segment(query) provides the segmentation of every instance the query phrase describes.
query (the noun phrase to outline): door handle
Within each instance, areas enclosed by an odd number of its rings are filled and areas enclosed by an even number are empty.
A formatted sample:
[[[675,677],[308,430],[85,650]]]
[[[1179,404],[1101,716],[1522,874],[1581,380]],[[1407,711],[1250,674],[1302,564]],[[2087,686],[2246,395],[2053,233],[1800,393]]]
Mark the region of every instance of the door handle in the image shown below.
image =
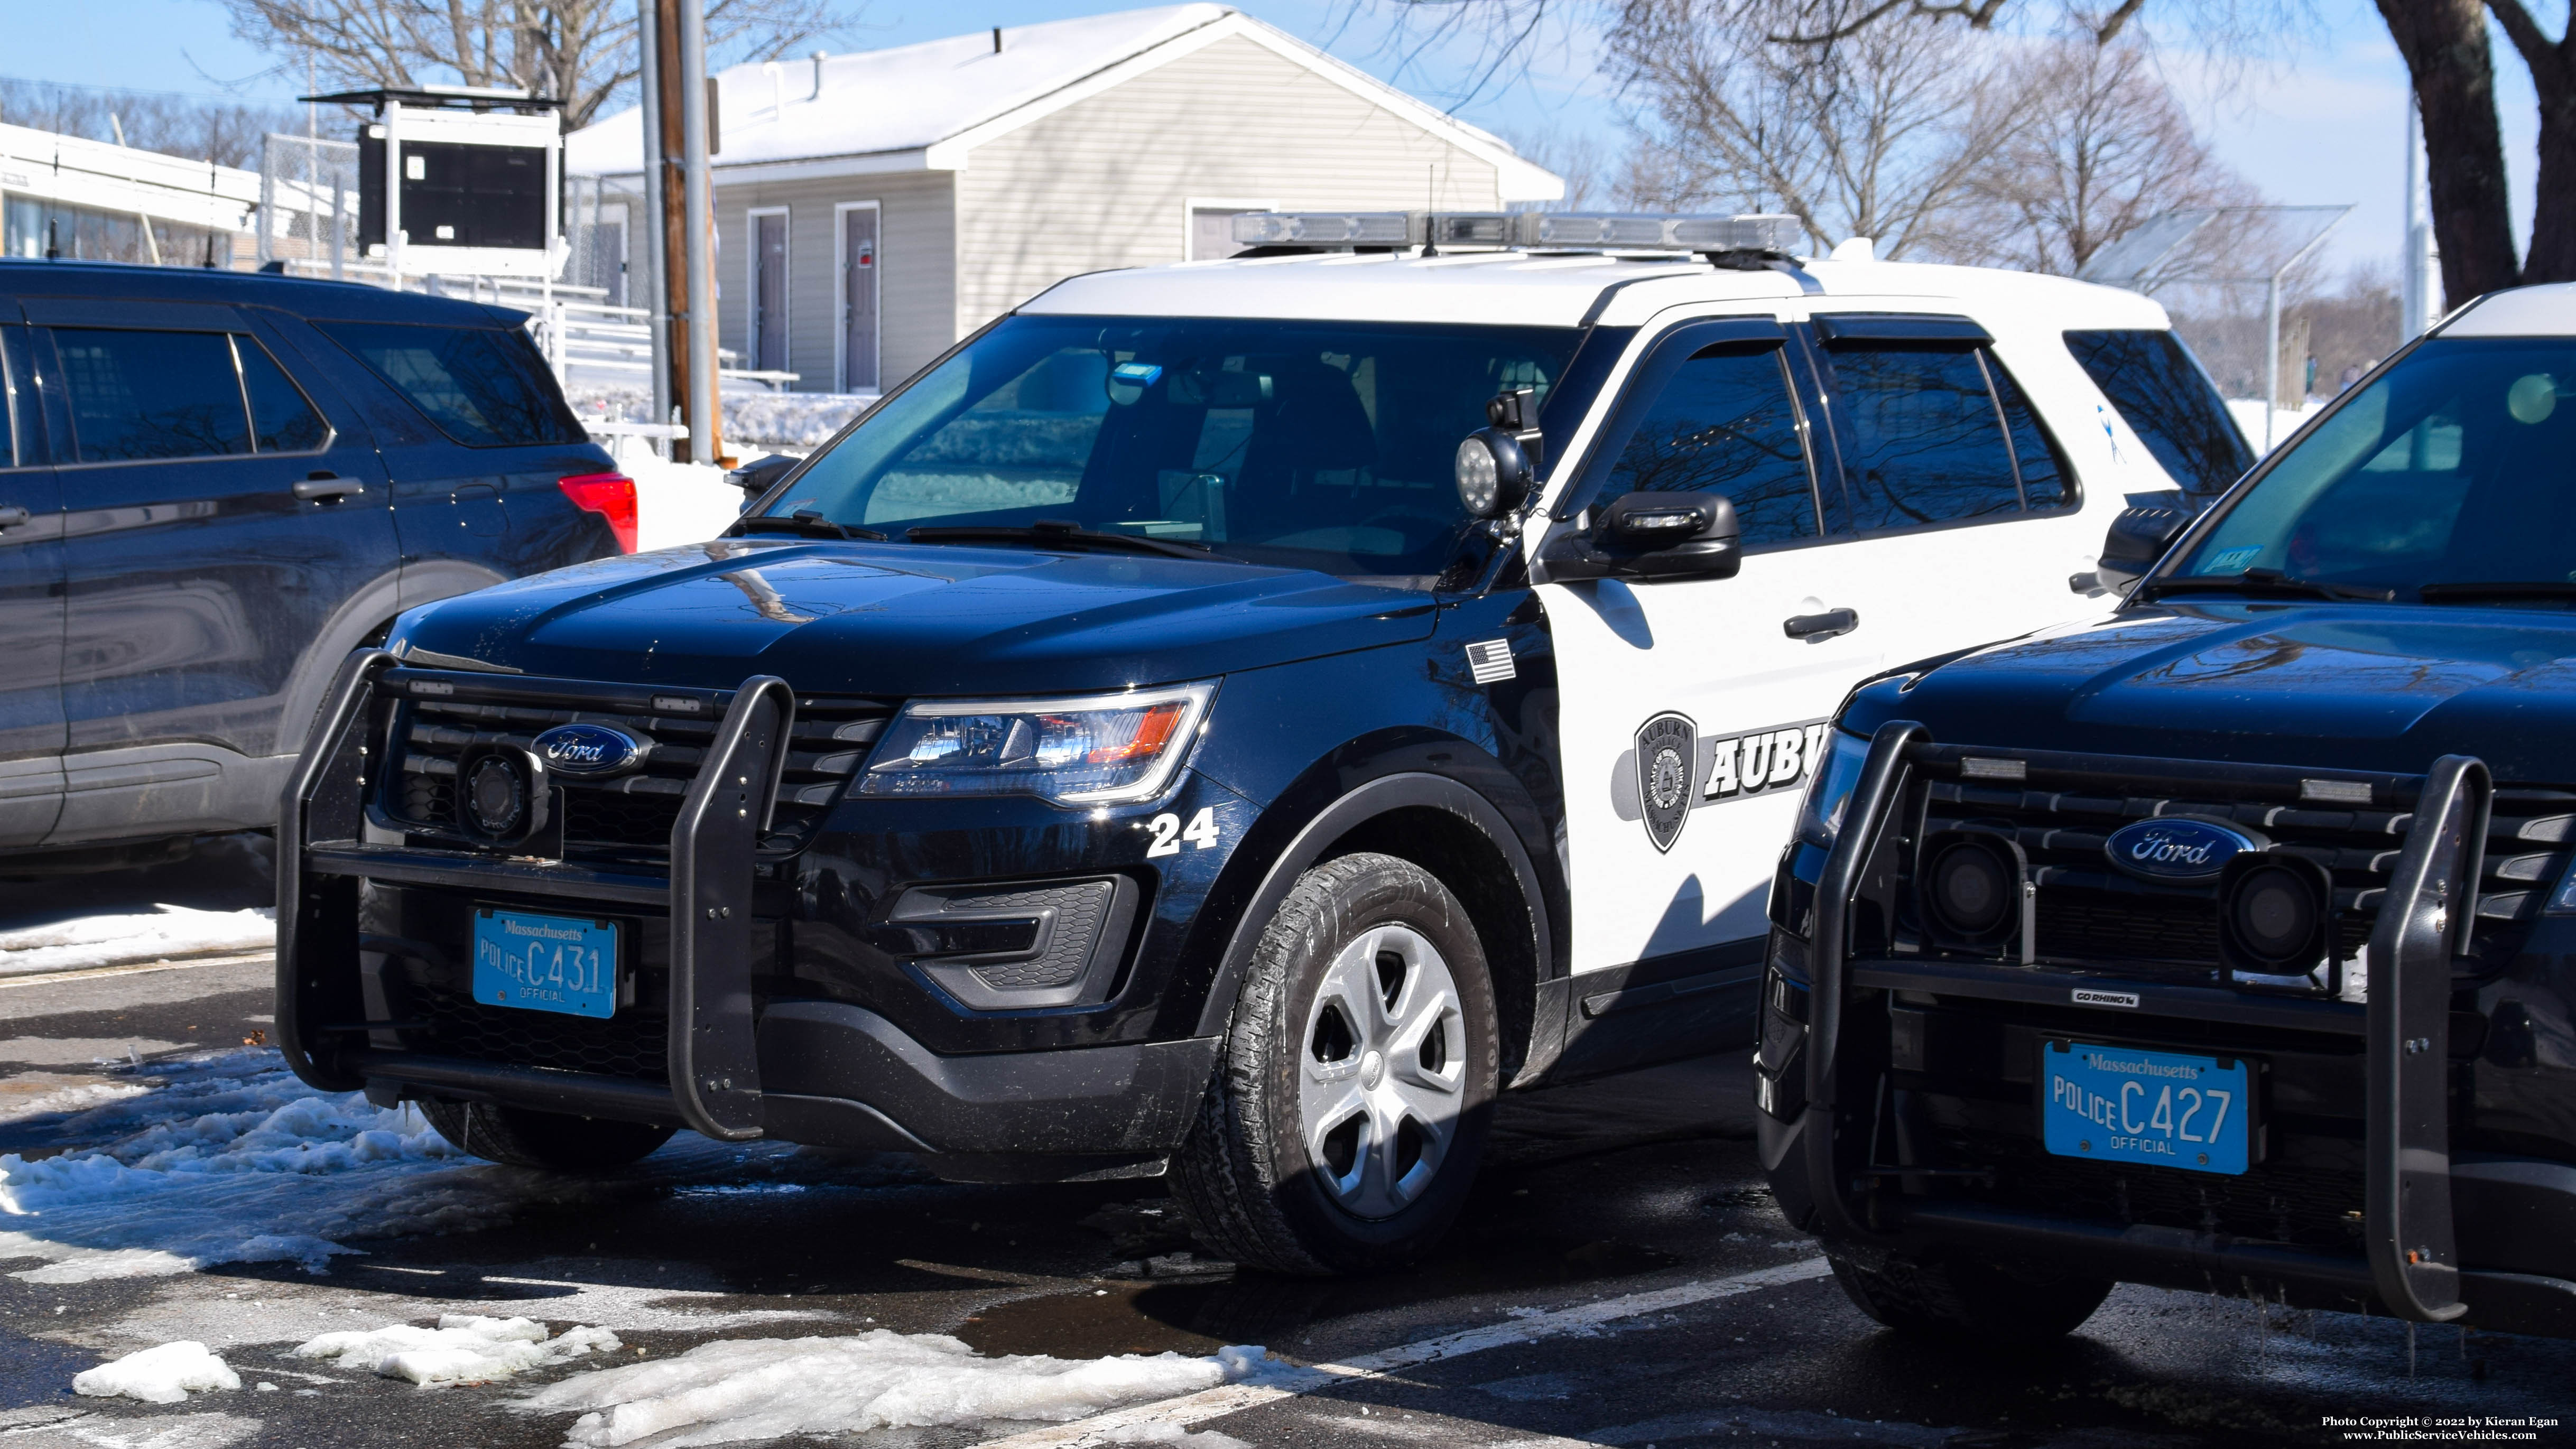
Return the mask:
[[[362,484],[327,473],[317,473],[294,483],[291,489],[293,496],[300,500],[321,502],[336,501],[345,497],[362,495],[365,491]]]
[[[1856,610],[1846,607],[1830,609],[1819,613],[1793,616],[1784,621],[1784,632],[1789,638],[1813,640],[1827,639],[1852,632],[1859,627],[1859,616]]]
[[[23,525],[30,521],[31,514],[26,508],[13,505],[0,505],[0,530]]]

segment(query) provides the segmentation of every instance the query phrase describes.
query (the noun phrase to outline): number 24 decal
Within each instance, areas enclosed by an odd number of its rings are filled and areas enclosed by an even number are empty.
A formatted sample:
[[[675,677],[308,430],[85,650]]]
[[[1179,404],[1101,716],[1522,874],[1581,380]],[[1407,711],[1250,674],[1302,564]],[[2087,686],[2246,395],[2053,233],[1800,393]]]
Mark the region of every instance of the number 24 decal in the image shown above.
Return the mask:
[[[1179,854],[1182,841],[1189,841],[1196,849],[1207,849],[1217,844],[1220,833],[1213,816],[1213,807],[1203,807],[1192,816],[1185,829],[1178,814],[1168,812],[1154,816],[1145,823],[1154,836],[1146,852],[1148,858]]]

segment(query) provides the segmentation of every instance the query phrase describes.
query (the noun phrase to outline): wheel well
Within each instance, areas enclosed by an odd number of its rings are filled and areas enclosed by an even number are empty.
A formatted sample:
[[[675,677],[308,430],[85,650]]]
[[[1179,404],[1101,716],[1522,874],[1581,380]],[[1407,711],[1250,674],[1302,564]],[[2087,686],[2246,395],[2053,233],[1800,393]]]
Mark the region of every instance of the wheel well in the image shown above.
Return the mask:
[[[1509,1082],[1524,1063],[1531,1042],[1540,966],[1535,949],[1537,934],[1512,864],[1498,844],[1464,816],[1432,806],[1409,806],[1373,816],[1337,837],[1318,860],[1364,851],[1397,856],[1430,871],[1464,906],[1486,952],[1496,998],[1502,1047],[1501,1080]]]

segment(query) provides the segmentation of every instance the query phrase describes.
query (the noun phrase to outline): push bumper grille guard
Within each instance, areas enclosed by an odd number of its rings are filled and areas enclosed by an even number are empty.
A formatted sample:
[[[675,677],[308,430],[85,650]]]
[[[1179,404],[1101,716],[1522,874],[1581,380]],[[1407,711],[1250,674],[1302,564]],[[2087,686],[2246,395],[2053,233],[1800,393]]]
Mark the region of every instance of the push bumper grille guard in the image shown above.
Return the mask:
[[[1885,1229],[1854,1198],[1866,1166],[1867,1122],[1841,1110],[1845,1084],[1837,1050],[1850,980],[1850,946],[1857,900],[1890,894],[1899,865],[1886,828],[1908,794],[1930,735],[1920,723],[1892,720],[1878,728],[1817,887],[1810,953],[1812,985],[1802,1128],[1804,1167],[1822,1238],[1845,1243],[1893,1243],[1909,1228],[1926,1235],[2081,1249],[2112,1257],[2188,1264],[2219,1274],[2281,1278],[2344,1293],[2374,1293],[2387,1310],[2412,1322],[2449,1322],[2467,1311],[2453,1228],[2448,1135],[2448,1012],[2454,960],[2468,948],[2493,786],[2484,763],[2466,756],[2442,756],[2429,771],[2371,937],[2365,1026],[2366,1144],[2364,1260],[2144,1225],[2119,1228],[2079,1219],[1942,1201],[1907,1204]]]
[[[559,1110],[672,1118],[715,1140],[746,1141],[764,1133],[750,973],[754,857],[775,803],[793,721],[794,693],[776,676],[754,676],[732,691],[699,772],[690,783],[671,835],[668,876],[508,855],[479,856],[363,843],[363,792],[382,761],[368,752],[394,655],[362,649],[343,662],[289,782],[278,820],[277,1025],[283,1051],[299,1078],[321,1090],[353,1091],[374,1077],[473,1091],[500,1091]],[[366,879],[577,899],[668,912],[670,923],[669,1087],[404,1051],[380,1022],[387,1005],[364,989],[359,957],[358,884]],[[487,687],[506,690],[512,682],[497,676]]]

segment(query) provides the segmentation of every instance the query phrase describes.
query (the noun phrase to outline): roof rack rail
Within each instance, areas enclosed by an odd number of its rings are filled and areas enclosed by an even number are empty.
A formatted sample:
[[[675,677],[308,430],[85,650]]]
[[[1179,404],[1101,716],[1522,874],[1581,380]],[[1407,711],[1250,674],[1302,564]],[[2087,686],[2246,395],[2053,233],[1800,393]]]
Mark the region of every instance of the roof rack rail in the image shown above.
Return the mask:
[[[1234,242],[1274,252],[1428,248],[1455,249],[1602,250],[1699,253],[1711,258],[1786,259],[1803,232],[1796,217],[1776,214],[1720,215],[1591,212],[1299,211],[1240,212],[1231,219]]]

